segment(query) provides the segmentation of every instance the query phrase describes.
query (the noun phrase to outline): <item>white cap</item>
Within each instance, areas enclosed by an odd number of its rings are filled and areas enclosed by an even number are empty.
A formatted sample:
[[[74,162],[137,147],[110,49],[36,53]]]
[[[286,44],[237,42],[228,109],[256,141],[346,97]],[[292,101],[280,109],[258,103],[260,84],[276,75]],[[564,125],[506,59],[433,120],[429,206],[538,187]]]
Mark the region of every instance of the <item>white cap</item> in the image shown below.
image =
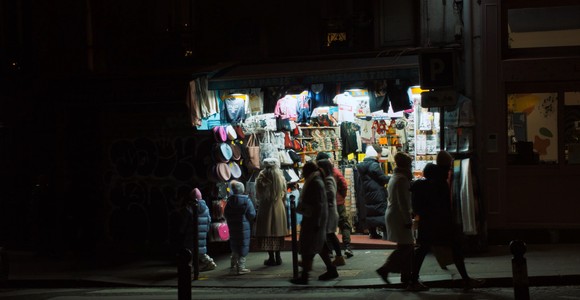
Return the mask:
[[[365,155],[367,157],[377,157],[378,155],[378,154],[372,145],[368,145],[366,148]]]

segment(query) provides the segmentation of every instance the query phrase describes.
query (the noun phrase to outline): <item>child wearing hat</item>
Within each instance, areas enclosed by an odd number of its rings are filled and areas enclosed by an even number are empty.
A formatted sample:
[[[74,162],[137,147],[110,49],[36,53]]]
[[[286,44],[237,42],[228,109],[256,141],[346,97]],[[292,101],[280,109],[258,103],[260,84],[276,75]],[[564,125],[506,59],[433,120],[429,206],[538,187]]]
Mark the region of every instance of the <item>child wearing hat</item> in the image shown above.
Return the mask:
[[[194,188],[190,195],[190,201],[188,201],[184,210],[185,215],[183,220],[181,232],[184,237],[184,242],[183,246],[193,251],[194,243],[193,224],[194,210],[196,202],[197,204],[197,210],[196,214],[198,219],[198,258],[200,271],[205,271],[214,270],[217,266],[213,259],[207,254],[207,238],[211,223],[211,218],[208,206],[202,198],[202,194],[198,188]]]
[[[228,200],[224,210],[224,215],[226,219],[230,234],[229,242],[231,251],[231,262],[230,275],[242,275],[251,272],[246,266],[246,257],[249,251],[251,232],[251,223],[256,216],[256,212],[252,202],[248,195],[243,194],[245,191],[244,184],[233,179],[230,183],[231,195]]]

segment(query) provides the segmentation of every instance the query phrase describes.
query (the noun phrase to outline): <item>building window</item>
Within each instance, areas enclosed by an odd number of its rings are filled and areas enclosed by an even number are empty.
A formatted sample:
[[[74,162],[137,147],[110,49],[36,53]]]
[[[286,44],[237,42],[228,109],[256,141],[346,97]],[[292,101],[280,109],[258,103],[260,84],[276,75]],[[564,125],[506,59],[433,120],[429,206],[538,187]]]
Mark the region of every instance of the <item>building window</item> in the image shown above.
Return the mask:
[[[580,46],[580,5],[574,6],[540,7],[519,8],[508,9],[508,45],[509,49],[524,48],[558,47]]]
[[[551,92],[549,93],[529,93],[507,94],[508,127],[508,163],[513,164],[558,164],[558,92]]]

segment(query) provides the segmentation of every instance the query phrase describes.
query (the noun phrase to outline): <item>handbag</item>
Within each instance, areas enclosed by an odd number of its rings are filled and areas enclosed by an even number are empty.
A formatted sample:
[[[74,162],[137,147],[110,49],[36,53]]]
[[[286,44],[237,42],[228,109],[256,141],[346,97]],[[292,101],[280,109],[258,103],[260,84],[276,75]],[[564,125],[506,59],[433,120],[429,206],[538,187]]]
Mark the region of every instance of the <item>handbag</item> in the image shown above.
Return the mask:
[[[260,169],[260,161],[261,156],[260,152],[260,148],[258,140],[255,134],[253,132],[248,139],[246,146],[246,151],[248,158],[246,162],[246,166],[250,169]]]
[[[224,241],[228,241],[230,236],[229,233],[229,228],[226,221],[225,220],[221,220],[218,222],[212,222],[211,224],[211,228],[210,241],[215,242]]]
[[[264,134],[263,140],[261,141],[259,145],[260,155],[260,166],[262,166],[263,162],[266,158],[274,158],[279,160],[278,152],[278,148],[276,146],[272,141],[272,133],[266,131]]]

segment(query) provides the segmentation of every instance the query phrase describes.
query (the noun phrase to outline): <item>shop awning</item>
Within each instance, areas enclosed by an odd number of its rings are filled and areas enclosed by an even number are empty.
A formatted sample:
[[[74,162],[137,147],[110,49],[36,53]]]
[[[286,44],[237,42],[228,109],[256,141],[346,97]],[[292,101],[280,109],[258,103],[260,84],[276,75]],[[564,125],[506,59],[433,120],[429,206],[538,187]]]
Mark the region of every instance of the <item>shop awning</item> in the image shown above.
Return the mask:
[[[408,79],[414,84],[419,84],[419,58],[415,55],[410,56],[386,57],[306,61],[286,63],[253,64],[239,65],[224,69],[216,73],[209,78],[208,89],[215,90],[279,86],[308,85],[317,83],[340,82],[351,82],[387,79]]]

